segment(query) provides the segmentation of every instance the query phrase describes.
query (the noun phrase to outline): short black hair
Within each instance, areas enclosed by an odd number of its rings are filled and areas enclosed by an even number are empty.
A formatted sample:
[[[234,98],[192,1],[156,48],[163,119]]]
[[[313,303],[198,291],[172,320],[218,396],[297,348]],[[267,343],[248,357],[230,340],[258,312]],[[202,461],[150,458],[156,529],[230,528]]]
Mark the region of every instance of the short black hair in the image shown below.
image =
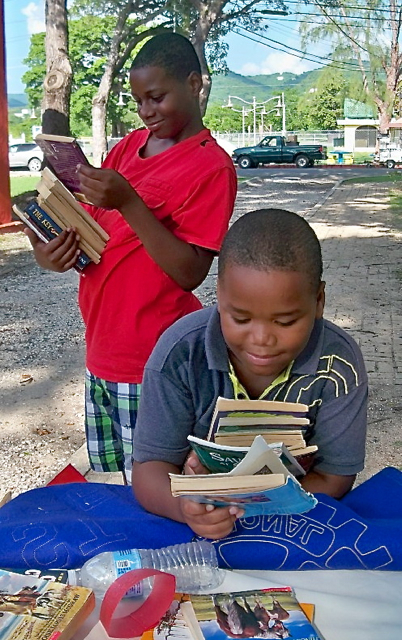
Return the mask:
[[[273,208],[253,211],[245,214],[236,221],[227,232],[220,251],[218,263],[218,278],[223,278],[224,272],[228,264],[248,267],[263,271],[273,271],[277,270],[303,272],[307,274],[314,290],[318,290],[322,277],[323,270],[321,248],[319,241],[314,231],[307,221],[297,214],[286,210]]]
[[[165,70],[167,74],[181,81],[185,81],[192,72],[196,72],[201,75],[201,68],[199,60],[195,50],[192,44],[188,39],[181,35],[173,32],[169,32],[154,36],[147,41],[140,50],[132,62],[131,70],[135,70],[143,67],[152,66],[161,68]]]

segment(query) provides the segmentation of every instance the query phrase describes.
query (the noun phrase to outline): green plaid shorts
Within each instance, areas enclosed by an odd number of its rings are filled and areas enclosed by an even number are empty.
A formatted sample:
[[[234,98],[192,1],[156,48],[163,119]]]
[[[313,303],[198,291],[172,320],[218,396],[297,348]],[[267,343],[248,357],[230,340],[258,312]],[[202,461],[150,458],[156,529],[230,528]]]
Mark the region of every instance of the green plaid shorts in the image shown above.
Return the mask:
[[[98,472],[111,472],[120,471],[124,473],[128,482],[131,482],[131,473],[133,461],[133,437],[137,416],[141,385],[132,383],[119,383],[109,382],[95,376],[87,370],[85,381],[85,426],[89,459],[91,468]]]

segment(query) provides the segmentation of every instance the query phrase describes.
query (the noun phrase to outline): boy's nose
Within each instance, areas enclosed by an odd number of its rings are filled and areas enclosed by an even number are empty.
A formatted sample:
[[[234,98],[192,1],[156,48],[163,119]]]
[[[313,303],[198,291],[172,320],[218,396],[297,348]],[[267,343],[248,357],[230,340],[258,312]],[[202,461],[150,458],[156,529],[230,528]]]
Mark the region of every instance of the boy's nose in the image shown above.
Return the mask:
[[[276,343],[276,338],[270,327],[263,325],[255,325],[253,332],[253,339],[255,344],[259,346],[274,346]]]
[[[151,102],[149,101],[143,101],[141,105],[138,110],[138,113],[141,118],[141,119],[146,120],[151,117],[154,113],[154,109]]]

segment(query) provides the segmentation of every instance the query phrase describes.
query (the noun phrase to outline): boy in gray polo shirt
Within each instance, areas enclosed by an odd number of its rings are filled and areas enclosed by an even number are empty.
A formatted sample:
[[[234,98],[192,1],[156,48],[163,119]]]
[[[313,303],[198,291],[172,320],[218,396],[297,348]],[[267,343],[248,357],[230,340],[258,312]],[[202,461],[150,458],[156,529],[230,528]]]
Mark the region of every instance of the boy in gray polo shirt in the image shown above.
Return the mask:
[[[217,539],[229,534],[236,519],[242,516],[242,511],[234,507],[216,508],[171,495],[168,473],[201,473],[202,468],[194,453],[189,456],[188,434],[206,438],[217,396],[302,402],[308,405],[311,425],[306,437],[307,444],[318,444],[314,466],[300,482],[307,491],[324,493],[340,499],[351,487],[356,475],[364,467],[367,401],[367,377],[361,353],[355,341],[340,328],[323,318],[325,284],[322,280],[322,261],[320,244],[312,228],[297,214],[282,210],[266,209],[248,213],[235,222],[227,234],[220,253],[218,270],[217,305],[191,314],[178,321],[161,336],[146,366],[138,420],[134,435],[133,490],[143,506],[150,511],[188,524],[198,535]]]

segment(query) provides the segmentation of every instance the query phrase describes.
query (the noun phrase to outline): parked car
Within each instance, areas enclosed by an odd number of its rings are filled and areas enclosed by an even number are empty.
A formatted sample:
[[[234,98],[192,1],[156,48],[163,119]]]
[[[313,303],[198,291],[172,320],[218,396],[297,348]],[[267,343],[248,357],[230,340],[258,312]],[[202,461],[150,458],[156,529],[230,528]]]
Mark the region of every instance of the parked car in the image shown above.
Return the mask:
[[[267,136],[254,146],[248,147],[238,148],[233,151],[232,157],[235,163],[240,167],[244,169],[258,167],[259,164],[265,164],[274,163],[278,164],[287,163],[293,163],[300,168],[304,168],[313,166],[316,160],[324,160],[328,157],[326,147],[319,145],[300,145],[297,143],[287,142],[283,136]]]
[[[27,168],[31,171],[40,171],[43,159],[43,153],[39,147],[34,143],[17,143],[19,144],[14,144],[9,147],[9,168]]]

